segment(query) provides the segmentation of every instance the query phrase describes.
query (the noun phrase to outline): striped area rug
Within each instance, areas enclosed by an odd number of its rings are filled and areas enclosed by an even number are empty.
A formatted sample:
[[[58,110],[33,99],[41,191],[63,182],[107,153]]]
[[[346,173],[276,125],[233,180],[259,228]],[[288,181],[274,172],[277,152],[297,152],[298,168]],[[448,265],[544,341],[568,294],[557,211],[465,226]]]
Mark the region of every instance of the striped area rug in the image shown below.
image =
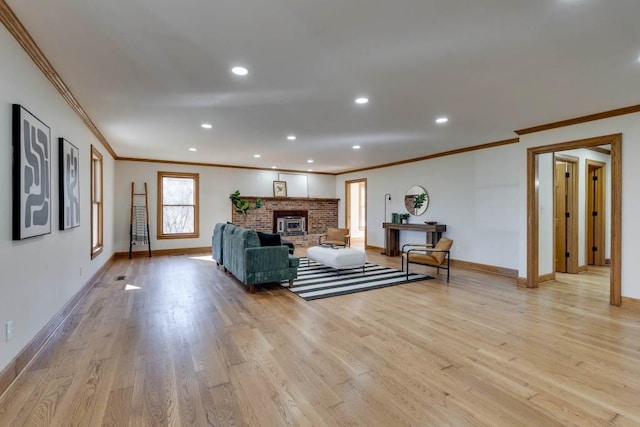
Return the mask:
[[[307,257],[301,257],[298,272],[298,277],[294,282],[294,288],[288,288],[288,281],[281,282],[283,286],[307,301],[353,293],[424,280],[433,279],[433,277],[420,274],[410,273],[408,280],[405,272],[375,264],[367,263],[364,269],[360,268],[345,270],[341,270],[337,275],[337,270],[313,261],[308,266]]]

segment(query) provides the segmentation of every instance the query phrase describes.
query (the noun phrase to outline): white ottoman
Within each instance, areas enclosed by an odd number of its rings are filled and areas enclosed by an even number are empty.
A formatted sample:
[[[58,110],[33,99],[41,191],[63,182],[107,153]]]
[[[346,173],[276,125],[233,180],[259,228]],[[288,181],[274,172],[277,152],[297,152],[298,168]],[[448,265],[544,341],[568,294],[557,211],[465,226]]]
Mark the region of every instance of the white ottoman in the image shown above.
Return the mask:
[[[347,248],[337,248],[318,246],[307,248],[307,257],[309,261],[313,260],[324,265],[331,267],[338,270],[343,269],[349,269],[362,267],[364,272],[364,267],[367,261],[366,252],[357,249]]]

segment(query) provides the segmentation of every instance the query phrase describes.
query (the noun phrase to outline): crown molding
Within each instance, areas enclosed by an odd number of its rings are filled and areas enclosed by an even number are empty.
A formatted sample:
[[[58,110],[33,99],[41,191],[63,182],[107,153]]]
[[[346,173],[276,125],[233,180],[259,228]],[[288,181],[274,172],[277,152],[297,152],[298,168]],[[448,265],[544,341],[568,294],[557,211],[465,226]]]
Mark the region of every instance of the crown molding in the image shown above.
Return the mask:
[[[200,162],[179,161],[155,159],[128,157],[116,157],[115,160],[120,161],[143,162],[169,164],[212,167],[253,170],[257,170],[275,172],[289,172],[310,175],[308,174],[327,175],[335,176],[337,173],[324,172],[312,171],[314,172],[290,169],[281,169],[265,168],[246,166]]]
[[[616,109],[575,118],[550,123],[513,131],[518,135],[524,135],[567,126],[589,122],[633,113],[640,112],[640,104]]]
[[[113,149],[64,82],[53,66],[49,61],[12,10],[4,0],[0,0],[0,21],[14,37],[29,56],[58,91],[67,102],[72,109],[101,143],[114,159],[118,157]]]
[[[517,143],[519,142],[519,137],[505,140],[466,147],[458,149],[442,152],[424,156],[378,165],[339,172],[338,175],[383,168],[394,166],[431,159],[458,154],[506,145]]]

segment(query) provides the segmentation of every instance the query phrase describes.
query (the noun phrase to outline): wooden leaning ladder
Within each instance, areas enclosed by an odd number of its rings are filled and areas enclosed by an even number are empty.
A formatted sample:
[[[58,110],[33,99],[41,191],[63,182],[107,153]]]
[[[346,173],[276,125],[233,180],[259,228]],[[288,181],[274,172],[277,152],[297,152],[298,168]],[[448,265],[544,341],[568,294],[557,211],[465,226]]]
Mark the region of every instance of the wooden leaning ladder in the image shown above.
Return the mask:
[[[147,182],[144,183],[144,193],[135,193],[135,183],[132,181],[131,190],[131,202],[130,225],[130,235],[129,258],[132,258],[132,249],[133,245],[144,245],[148,246],[148,252],[150,258],[152,256],[151,247],[149,236],[149,226],[148,199]]]

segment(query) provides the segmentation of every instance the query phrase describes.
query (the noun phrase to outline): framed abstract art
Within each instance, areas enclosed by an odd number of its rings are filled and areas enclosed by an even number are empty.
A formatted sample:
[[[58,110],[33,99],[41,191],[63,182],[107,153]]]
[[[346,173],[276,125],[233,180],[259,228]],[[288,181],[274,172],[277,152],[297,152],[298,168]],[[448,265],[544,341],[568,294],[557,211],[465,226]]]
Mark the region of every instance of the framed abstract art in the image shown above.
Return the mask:
[[[64,230],[80,226],[80,207],[79,184],[79,149],[64,138],[59,138],[59,229]]]
[[[51,233],[51,144],[49,127],[20,105],[14,104],[12,132],[13,146],[13,240],[19,240]]]

